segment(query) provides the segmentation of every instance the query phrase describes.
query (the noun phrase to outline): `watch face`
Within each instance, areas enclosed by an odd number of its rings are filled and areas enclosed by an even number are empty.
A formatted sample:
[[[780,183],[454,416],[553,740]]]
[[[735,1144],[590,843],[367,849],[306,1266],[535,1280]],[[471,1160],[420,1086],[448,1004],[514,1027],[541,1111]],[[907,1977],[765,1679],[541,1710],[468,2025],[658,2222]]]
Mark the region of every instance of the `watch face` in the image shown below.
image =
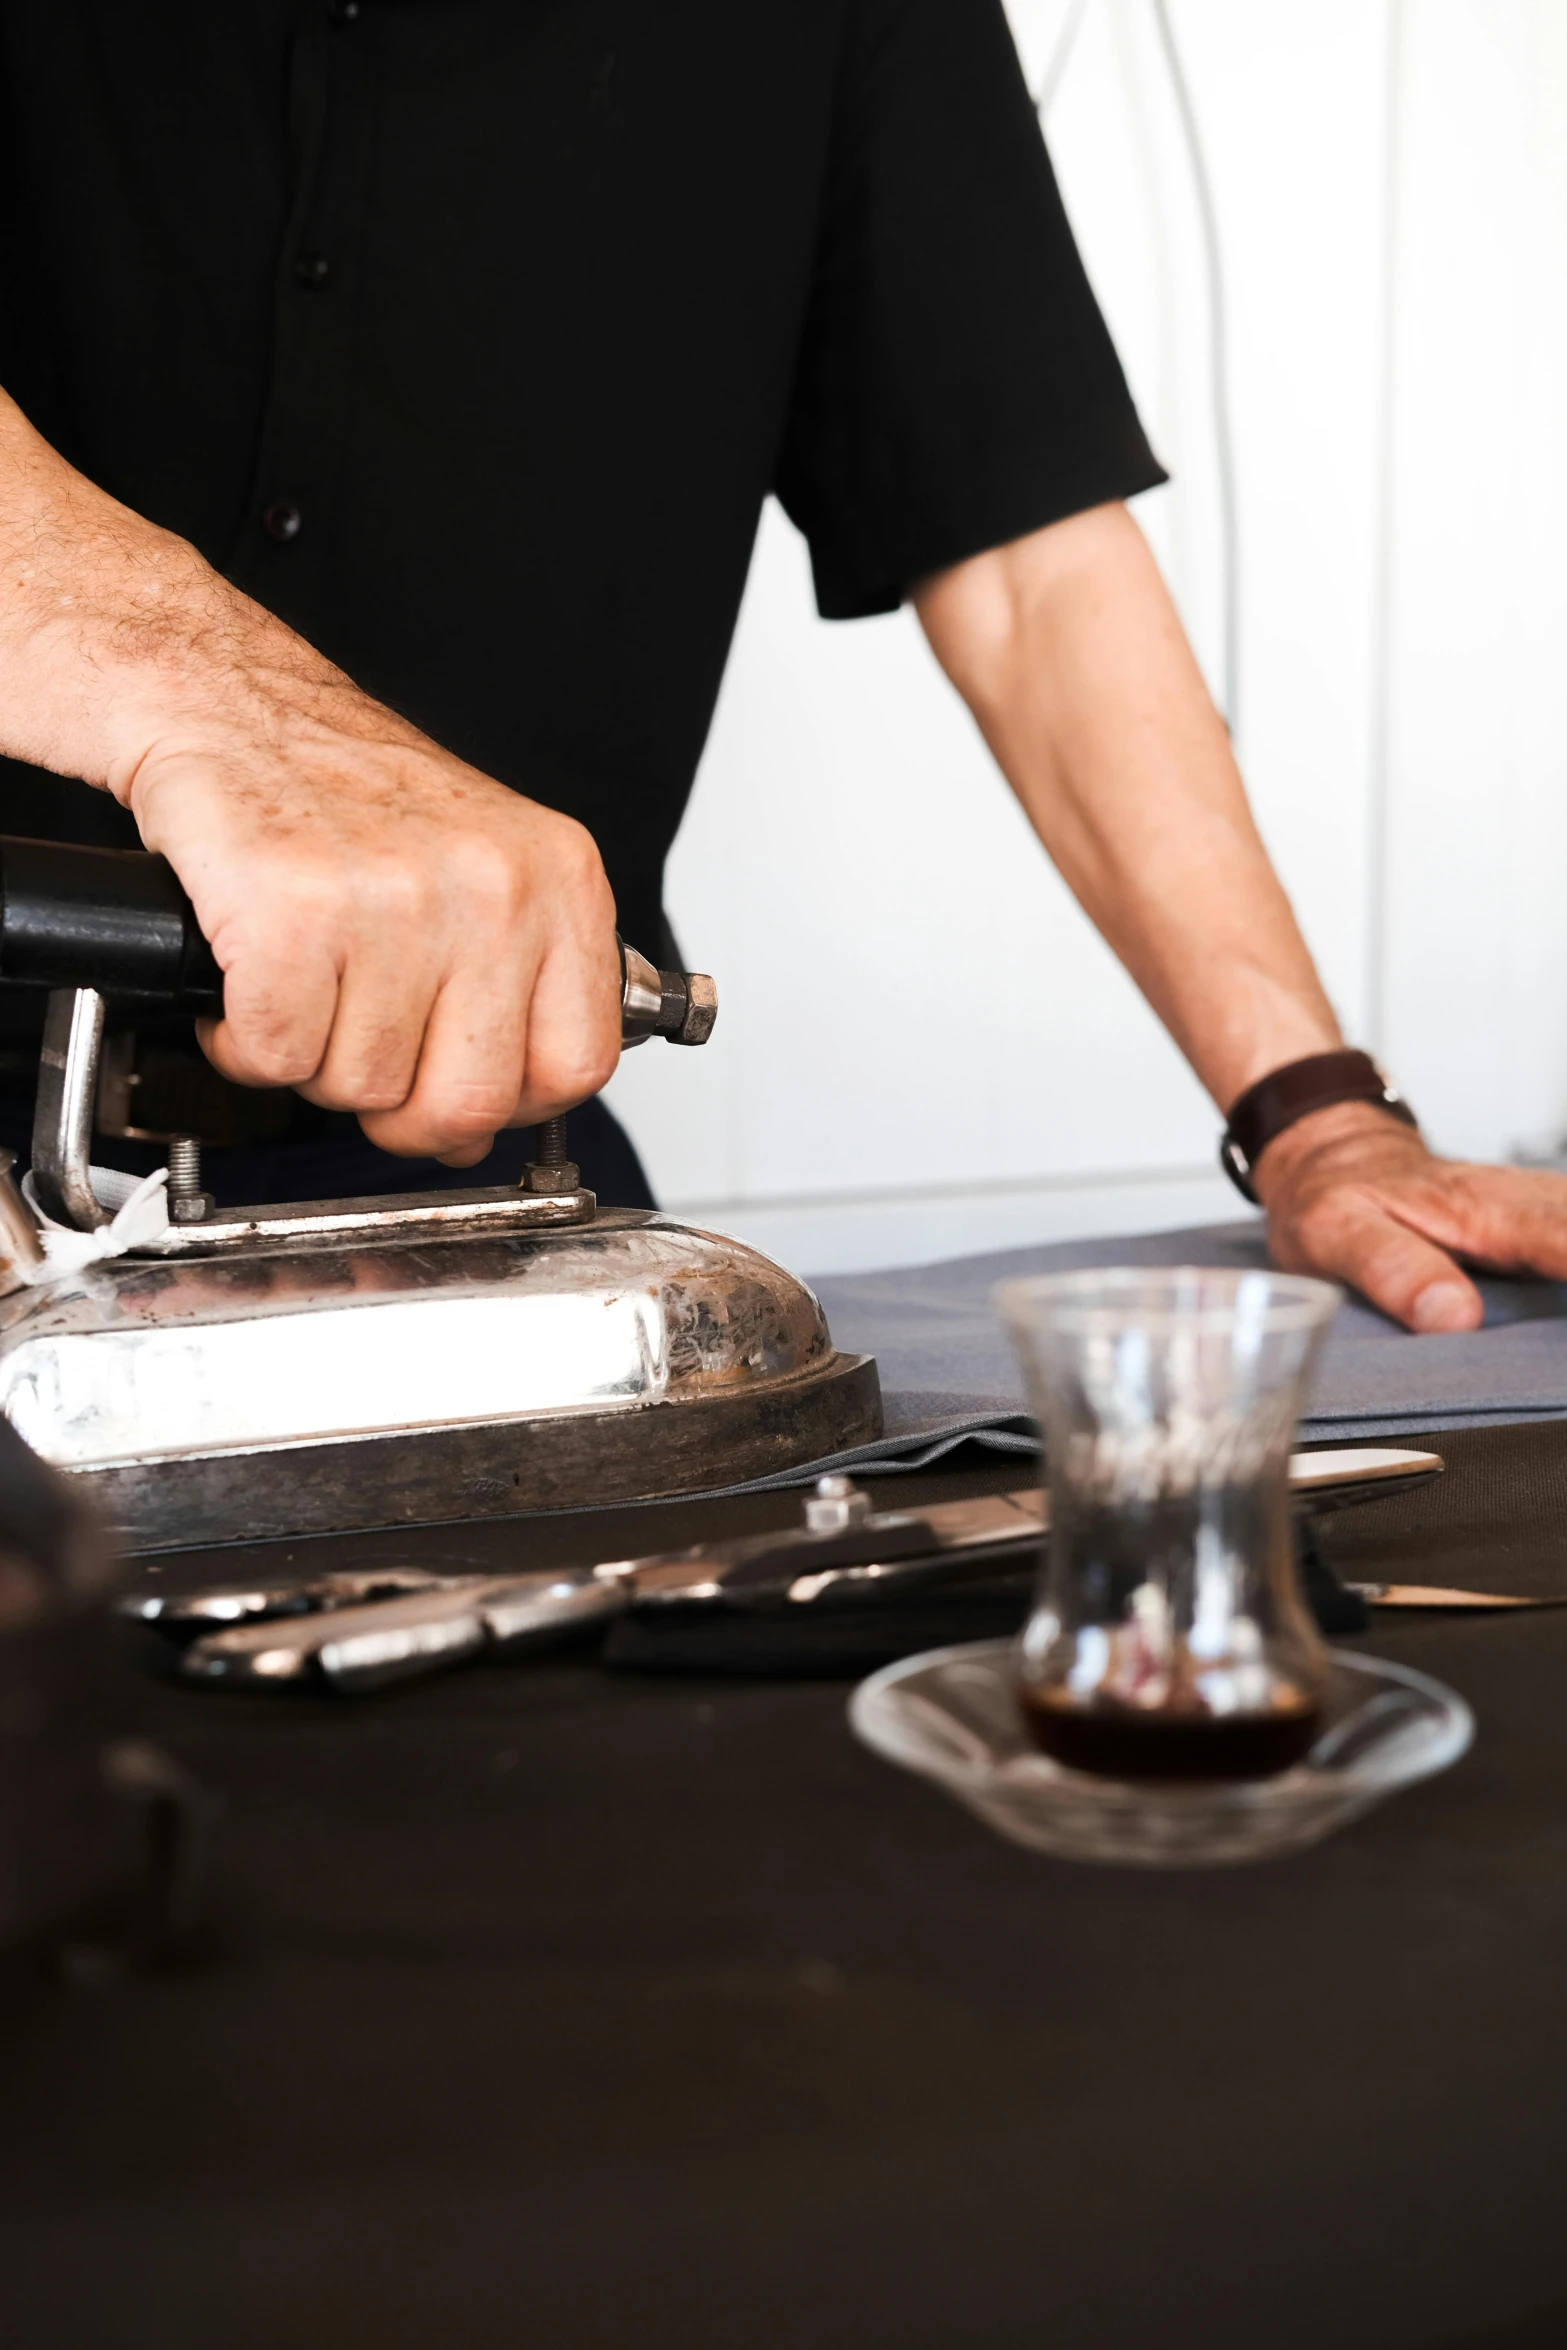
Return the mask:
[[[1219,1157],[1221,1166],[1242,1196],[1251,1204],[1260,1204],[1250,1180],[1250,1164],[1242,1150],[1227,1130],[1219,1143]]]

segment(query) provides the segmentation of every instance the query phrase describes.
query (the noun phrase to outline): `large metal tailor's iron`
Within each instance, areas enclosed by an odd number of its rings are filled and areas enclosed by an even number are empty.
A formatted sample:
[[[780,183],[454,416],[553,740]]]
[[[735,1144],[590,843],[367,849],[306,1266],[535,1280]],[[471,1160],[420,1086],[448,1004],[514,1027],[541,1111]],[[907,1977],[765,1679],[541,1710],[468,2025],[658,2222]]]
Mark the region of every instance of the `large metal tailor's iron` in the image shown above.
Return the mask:
[[[738,1483],[832,1454],[880,1433],[880,1397],[873,1360],[837,1354],[812,1293],[756,1251],[647,1212],[599,1209],[568,1161],[559,1124],[544,1129],[523,1185],[218,1211],[200,1188],[198,1139],[134,1112],[134,1046],[104,1042],[107,1005],[122,1024],[143,1008],[213,1009],[222,984],[171,869],[158,857],[5,840],[0,843],[0,985],[49,990],[31,1180],[38,1203],[58,1223],[86,1230],[109,1221],[88,1165],[95,1120],[169,1141],[172,1225],[160,1239],[59,1282],[25,1284],[38,1229],[7,1174],[0,1177],[0,1245],[11,1290],[0,1299],[0,1409],[40,1454],[93,1489],[125,1546],[138,1550],[652,1498]],[[712,983],[701,975],[664,972],[623,948],[625,1041],[705,1042],[717,1009]]]

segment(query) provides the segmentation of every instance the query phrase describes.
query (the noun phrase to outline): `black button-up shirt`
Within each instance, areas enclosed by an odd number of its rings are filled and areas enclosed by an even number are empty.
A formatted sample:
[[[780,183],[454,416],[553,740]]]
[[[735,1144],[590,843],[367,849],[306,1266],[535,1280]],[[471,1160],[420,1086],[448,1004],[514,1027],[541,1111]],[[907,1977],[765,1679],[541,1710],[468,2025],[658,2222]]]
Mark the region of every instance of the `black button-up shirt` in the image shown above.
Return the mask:
[[[222,0],[0,0],[0,380],[71,462],[128,505],[176,531],[360,681],[480,768],[583,819],[599,839],[628,936],[654,938],[661,877],[714,707],[764,497],[774,490],[810,542],[821,610],[839,618],[886,610],[926,572],[1159,478],[1067,228],[998,0]],[[118,810],[8,763],[0,828],[113,838]]]

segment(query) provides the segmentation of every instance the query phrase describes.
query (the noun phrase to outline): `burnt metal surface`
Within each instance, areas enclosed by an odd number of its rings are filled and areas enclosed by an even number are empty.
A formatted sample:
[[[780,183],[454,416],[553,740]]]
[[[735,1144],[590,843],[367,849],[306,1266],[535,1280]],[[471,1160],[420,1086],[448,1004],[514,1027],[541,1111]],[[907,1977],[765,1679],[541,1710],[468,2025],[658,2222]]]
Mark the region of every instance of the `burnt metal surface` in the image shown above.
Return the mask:
[[[874,1359],[831,1352],[802,1375],[707,1400],[693,1417],[688,1404],[432,1429],[346,1444],[325,1442],[262,1457],[255,1454],[137,1464],[87,1474],[133,1553],[307,1535],[512,1519],[533,1512],[666,1501],[752,1481],[874,1440],[881,1428],[880,1388]],[[1296,1454],[1291,1466],[1298,1503],[1314,1517],[1427,1484],[1442,1471],[1440,1455],[1348,1448],[1329,1456],[1334,1477],[1323,1476],[1313,1453]],[[978,1512],[966,1540],[996,1539],[1022,1511],[1035,1511],[1018,1536],[1036,1539],[1048,1520],[1043,1495],[1031,1489],[1006,1495]],[[383,1504],[378,1515],[365,1510],[362,1496],[378,1489]],[[288,1507],[279,1509],[274,1481],[290,1480]],[[793,1498],[773,1496],[772,1504],[787,1511]]]
[[[511,1185],[460,1188],[439,1192],[392,1194],[225,1209],[187,1227],[172,1227],[162,1238],[136,1249],[138,1258],[337,1253],[354,1244],[472,1237],[594,1221],[595,1195],[574,1184],[570,1188],[540,1191]]]
[[[0,1408],[40,1452],[94,1489],[122,1541],[134,1550],[560,1508],[677,1494],[757,1478],[875,1438],[880,1429],[879,1387],[869,1359],[836,1355],[812,1293],[756,1251],[645,1212],[619,1211],[588,1225],[435,1239],[417,1220],[370,1245],[327,1247],[319,1230],[224,1254],[112,1261],[51,1293],[18,1292],[0,1302]]]
[[[541,1510],[564,1510],[672,1498],[752,1481],[873,1440],[881,1429],[880,1390],[873,1358],[831,1354],[805,1375],[692,1399],[626,1406],[600,1413],[568,1411],[208,1455],[106,1465],[79,1471],[129,1553],[449,1521],[503,1519]]]

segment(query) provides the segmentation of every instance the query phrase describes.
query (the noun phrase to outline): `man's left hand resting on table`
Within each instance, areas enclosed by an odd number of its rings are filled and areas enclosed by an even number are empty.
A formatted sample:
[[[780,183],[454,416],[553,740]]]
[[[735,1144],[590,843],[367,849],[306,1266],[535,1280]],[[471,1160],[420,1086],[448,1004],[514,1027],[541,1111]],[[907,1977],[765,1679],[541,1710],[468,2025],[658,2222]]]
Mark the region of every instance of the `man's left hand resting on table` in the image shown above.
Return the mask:
[[[1433,1154],[1416,1133],[1363,1105],[1344,1104],[1318,1113],[1277,1137],[1259,1161],[1254,1181],[1268,1211],[1270,1251],[1281,1266],[1346,1281],[1407,1326],[1421,1332],[1460,1331],[1480,1326],[1483,1302],[1459,1261],[1501,1272],[1534,1273],[1567,1280],[1567,1180],[1551,1173],[1451,1161]]]

